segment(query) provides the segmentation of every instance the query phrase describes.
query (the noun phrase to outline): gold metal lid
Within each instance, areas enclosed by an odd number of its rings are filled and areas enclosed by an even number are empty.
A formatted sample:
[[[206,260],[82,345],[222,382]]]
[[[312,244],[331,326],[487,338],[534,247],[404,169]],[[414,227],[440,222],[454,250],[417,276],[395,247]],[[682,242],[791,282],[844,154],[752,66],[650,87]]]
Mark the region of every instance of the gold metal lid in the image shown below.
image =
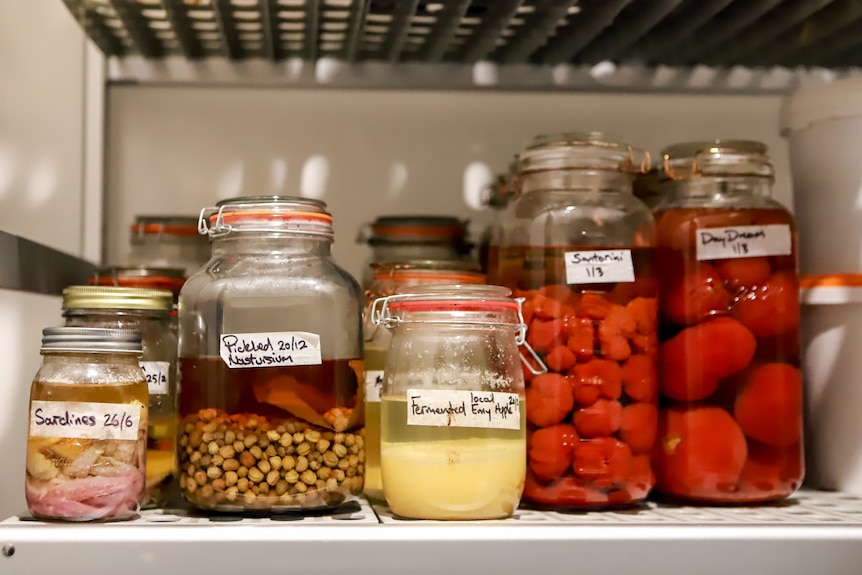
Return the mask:
[[[171,291],[162,289],[146,289],[140,288],[78,285],[66,287],[63,291],[63,310],[76,309],[104,309],[137,310],[171,311],[173,306],[173,295]]]

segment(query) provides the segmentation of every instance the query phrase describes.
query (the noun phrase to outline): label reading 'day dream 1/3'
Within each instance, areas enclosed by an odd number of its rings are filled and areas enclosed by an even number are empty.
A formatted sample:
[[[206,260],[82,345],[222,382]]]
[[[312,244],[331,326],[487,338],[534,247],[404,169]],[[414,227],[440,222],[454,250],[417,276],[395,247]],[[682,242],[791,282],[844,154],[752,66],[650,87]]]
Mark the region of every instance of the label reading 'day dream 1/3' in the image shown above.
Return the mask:
[[[223,334],[220,338],[220,356],[229,368],[279,367],[302,365],[317,365],[322,364],[319,335],[306,332],[271,332],[267,333]]]
[[[490,428],[520,430],[520,400],[518,394],[477,391],[407,389],[408,410],[407,425],[443,427],[457,427]]]
[[[365,398],[366,402],[377,403],[381,402],[382,385],[384,374],[384,370],[366,370],[366,377]]]
[[[745,226],[699,229],[696,231],[697,237],[697,260],[727,259],[766,256],[791,255],[792,241],[790,227],[784,223],[779,225]]]
[[[145,375],[146,380],[148,387],[149,394],[154,395],[163,395],[168,393],[170,363],[157,361],[141,361],[140,366]]]
[[[141,406],[132,404],[119,404],[88,402],[31,401],[29,436],[46,437],[120,440],[137,440],[141,414]]]
[[[635,280],[633,262],[630,250],[595,250],[587,251],[564,252],[567,280],[567,284],[595,284],[632,282]]]

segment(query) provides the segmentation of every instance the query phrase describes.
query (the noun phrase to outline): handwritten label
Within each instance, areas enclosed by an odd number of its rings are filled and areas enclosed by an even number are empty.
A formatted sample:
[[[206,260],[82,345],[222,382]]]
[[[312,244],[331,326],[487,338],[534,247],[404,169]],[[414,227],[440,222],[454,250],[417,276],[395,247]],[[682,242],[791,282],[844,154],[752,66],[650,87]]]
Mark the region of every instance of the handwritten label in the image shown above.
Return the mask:
[[[88,402],[31,401],[29,435],[36,437],[47,437],[122,440],[137,440],[141,415],[141,406],[130,404],[119,404]]]
[[[322,364],[319,335],[306,332],[272,332],[268,333],[222,334],[220,340],[220,356],[229,368],[279,367],[301,365],[317,365]]]
[[[407,425],[443,427],[457,427],[490,428],[519,430],[521,425],[520,414],[520,399],[517,394],[509,393],[475,391],[407,389],[408,408]]]
[[[778,225],[725,227],[700,229],[696,230],[697,244],[697,260],[727,259],[766,256],[791,255],[792,241],[790,227],[784,223]]]
[[[145,375],[148,386],[149,395],[161,395],[168,394],[170,366],[170,362],[152,361],[141,361],[140,366]]]
[[[564,252],[567,284],[596,284],[633,282],[635,278],[631,250],[595,250],[588,251]]]
[[[382,386],[384,374],[384,370],[366,370],[365,393],[366,402],[377,403],[381,401]]]

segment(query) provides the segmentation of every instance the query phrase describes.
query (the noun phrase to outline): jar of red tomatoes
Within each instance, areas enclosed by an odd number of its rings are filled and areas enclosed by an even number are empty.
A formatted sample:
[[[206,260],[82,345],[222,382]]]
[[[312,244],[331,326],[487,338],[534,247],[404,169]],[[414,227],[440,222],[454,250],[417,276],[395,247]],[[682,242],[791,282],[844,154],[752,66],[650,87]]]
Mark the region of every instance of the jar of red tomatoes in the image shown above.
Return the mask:
[[[799,487],[803,477],[802,442],[802,379],[800,374],[799,313],[795,223],[790,213],[770,196],[774,176],[765,144],[749,141],[716,141],[678,144],[663,151],[665,179],[670,194],[657,209],[657,264],[660,292],[659,389],[662,403],[658,441],[653,455],[658,489],[668,497],[698,502],[727,503],[768,501],[788,497]]]
[[[657,429],[656,330],[657,286],[653,273],[654,221],[650,210],[632,194],[632,179],[647,168],[650,159],[627,144],[598,133],[539,136],[519,157],[520,194],[504,211],[499,247],[492,247],[490,282],[506,286],[522,299],[528,343],[540,354],[549,371],[538,375],[525,368],[528,433],[528,469],[523,497],[532,504],[552,508],[592,508],[624,505],[645,499],[654,482],[649,459]]]

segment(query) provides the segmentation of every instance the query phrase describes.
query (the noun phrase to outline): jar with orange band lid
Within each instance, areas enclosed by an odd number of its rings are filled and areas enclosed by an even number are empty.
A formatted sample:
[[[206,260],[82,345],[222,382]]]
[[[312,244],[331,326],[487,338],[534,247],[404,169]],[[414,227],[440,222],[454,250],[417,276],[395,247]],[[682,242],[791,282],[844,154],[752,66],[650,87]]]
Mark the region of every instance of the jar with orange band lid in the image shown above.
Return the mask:
[[[198,233],[198,218],[194,216],[139,215],[130,227],[130,249],[127,263],[131,266],[138,266],[162,268],[183,268],[185,276],[189,276],[205,264],[209,259],[210,251],[207,239]]]
[[[366,382],[366,458],[365,495],[372,499],[383,500],[383,489],[380,468],[380,398],[387,353],[391,339],[390,331],[372,323],[370,309],[366,313],[364,326]],[[472,285],[485,283],[485,276],[479,270],[477,263],[463,260],[418,260],[410,261],[372,264],[373,281],[366,295],[369,303],[377,298],[393,295],[400,289],[414,286],[452,284]]]
[[[281,196],[231,198],[201,212],[200,230],[212,239],[213,256],[207,266],[188,279],[180,295],[180,419],[179,458],[180,482],[185,499],[199,508],[222,511],[271,513],[290,509],[333,507],[362,492],[365,463],[362,338],[362,295],[357,282],[331,259],[330,248],[333,239],[332,218],[321,201]]]

